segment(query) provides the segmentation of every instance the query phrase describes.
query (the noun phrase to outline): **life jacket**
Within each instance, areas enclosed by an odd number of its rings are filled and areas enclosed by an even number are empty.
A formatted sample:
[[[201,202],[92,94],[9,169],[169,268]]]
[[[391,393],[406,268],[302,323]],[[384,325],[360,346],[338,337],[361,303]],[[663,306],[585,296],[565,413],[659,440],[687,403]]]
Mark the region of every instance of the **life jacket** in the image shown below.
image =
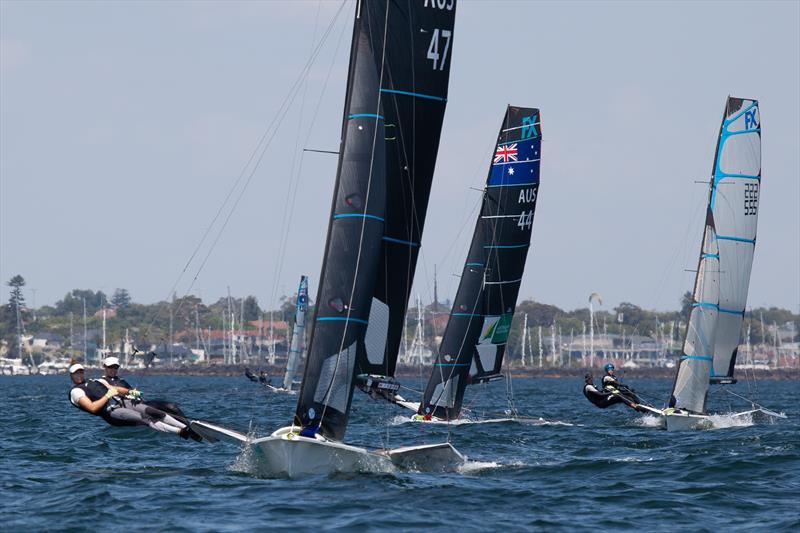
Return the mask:
[[[117,376],[113,377],[103,376],[101,379],[105,380],[110,385],[115,387],[120,386],[129,389],[133,389],[133,387],[125,380]]]
[[[137,424],[128,421],[117,420],[111,417],[110,412],[114,406],[108,404],[102,409],[94,413],[85,409],[79,405],[73,404],[71,398],[71,392],[76,388],[83,390],[88,398],[93,402],[103,397],[107,393],[108,388],[100,382],[96,380],[91,380],[75,386],[68,391],[68,399],[69,403],[82,411],[95,416],[101,417],[107,424],[115,426],[129,426]]]
[[[602,379],[602,385],[604,389],[611,388],[618,388],[620,384],[616,377],[609,375],[605,375]]]

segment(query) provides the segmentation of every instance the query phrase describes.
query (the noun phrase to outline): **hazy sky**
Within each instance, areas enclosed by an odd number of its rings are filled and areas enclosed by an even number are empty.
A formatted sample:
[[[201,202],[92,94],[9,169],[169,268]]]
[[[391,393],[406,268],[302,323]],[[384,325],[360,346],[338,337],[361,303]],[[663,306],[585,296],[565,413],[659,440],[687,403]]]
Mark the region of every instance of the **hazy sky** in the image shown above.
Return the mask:
[[[246,189],[235,182],[338,8],[340,2],[21,2],[2,0],[0,10],[0,279],[21,273],[36,292],[36,305],[51,304],[73,288],[128,289],[136,302],[165,300],[209,226],[212,230],[176,287],[178,297],[187,292],[235,198],[240,200],[190,291],[210,303],[227,293],[256,295],[267,308],[275,297],[293,291],[301,274],[309,274],[315,296],[336,165],[335,156],[306,153],[301,166],[300,147],[337,150],[354,5],[348,1]],[[507,103],[541,108],[544,139],[540,196],[521,296],[569,308],[584,307],[591,292],[603,294],[606,310],[625,300],[654,309],[676,309],[681,295],[692,287],[699,246],[707,185],[694,182],[708,180],[726,95],[760,99],[763,130],[763,175],[757,245],[748,304],[782,306],[800,313],[800,2],[459,2],[455,25],[449,98],[415,289],[425,301],[431,300],[433,268],[437,264],[441,298],[454,296],[479,200],[493,144]],[[232,197],[212,226],[213,219],[231,189]],[[288,241],[280,262],[282,237]]]

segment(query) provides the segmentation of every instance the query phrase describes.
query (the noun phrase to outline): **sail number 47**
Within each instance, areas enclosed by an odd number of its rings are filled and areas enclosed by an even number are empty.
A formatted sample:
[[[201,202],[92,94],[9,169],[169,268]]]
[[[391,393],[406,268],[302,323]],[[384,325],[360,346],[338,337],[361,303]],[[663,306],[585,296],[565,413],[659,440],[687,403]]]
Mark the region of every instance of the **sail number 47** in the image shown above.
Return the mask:
[[[427,58],[433,60],[433,70],[444,70],[445,65],[450,46],[450,43],[452,34],[451,30],[445,30],[435,29],[427,52]],[[443,50],[441,56],[439,52],[440,48],[440,36],[444,41]]]

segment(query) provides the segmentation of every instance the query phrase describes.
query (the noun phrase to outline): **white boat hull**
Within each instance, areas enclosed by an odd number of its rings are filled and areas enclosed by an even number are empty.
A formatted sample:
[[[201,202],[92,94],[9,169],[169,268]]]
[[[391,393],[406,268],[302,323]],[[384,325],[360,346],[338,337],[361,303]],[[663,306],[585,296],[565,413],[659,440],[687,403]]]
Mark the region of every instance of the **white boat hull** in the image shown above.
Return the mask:
[[[396,469],[420,471],[452,471],[465,463],[466,459],[449,443],[444,443],[403,447],[394,449],[372,451],[364,448],[328,440],[321,436],[311,437],[300,436],[298,427],[287,427],[281,428],[268,437],[253,439],[244,434],[208,422],[192,421],[191,427],[211,443],[223,438],[249,446],[254,453],[258,473],[270,477],[286,477],[293,478],[319,474],[325,475],[341,472],[390,472]]]
[[[664,414],[667,431],[686,431],[696,429],[706,429],[713,426],[709,415],[701,415],[686,413],[674,413]]]
[[[318,474],[331,474],[339,472],[371,472],[392,471],[392,464],[388,457],[380,455],[362,448],[322,439],[303,437],[293,433],[253,440],[250,444],[257,457],[259,472],[269,476],[282,476],[293,478]]]

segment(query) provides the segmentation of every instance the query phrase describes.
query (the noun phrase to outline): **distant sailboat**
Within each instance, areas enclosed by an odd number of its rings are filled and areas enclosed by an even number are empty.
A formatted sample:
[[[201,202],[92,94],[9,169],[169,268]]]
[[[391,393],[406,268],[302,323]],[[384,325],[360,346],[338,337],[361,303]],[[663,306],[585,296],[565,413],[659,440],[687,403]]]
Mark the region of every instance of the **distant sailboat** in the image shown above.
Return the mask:
[[[270,437],[253,440],[229,430],[206,424],[195,428],[203,435],[232,438],[252,445],[268,473],[287,476],[411,465],[424,469],[446,467],[463,462],[463,457],[448,443],[375,451],[342,443],[346,431],[356,373],[393,372],[422,229],[420,220],[408,225],[414,214],[406,211],[426,207],[428,184],[421,202],[413,203],[406,193],[416,194],[413,184],[420,168],[433,172],[447,95],[456,0],[429,2],[373,2],[357,1],[336,183],[305,370],[293,424],[275,431]],[[410,270],[411,278],[383,277],[399,264]]]
[[[683,347],[667,409],[655,412],[665,416],[667,430],[683,430],[710,425],[710,418],[705,409],[710,384],[735,384],[734,372],[746,303],[755,244],[761,179],[761,124],[757,100],[728,97],[718,139],[709,190],[704,229],[692,299],[692,307]],[[782,416],[752,403],[752,410],[729,415],[734,417],[751,416],[758,413],[778,417]]]
[[[416,409],[423,419],[455,420],[461,415],[463,398],[467,384],[488,382],[502,378],[501,369],[530,243],[534,215],[539,189],[541,142],[540,113],[538,109],[508,106],[502,123],[484,191],[483,202],[448,322],[431,375],[419,406],[408,401],[401,404]]]

